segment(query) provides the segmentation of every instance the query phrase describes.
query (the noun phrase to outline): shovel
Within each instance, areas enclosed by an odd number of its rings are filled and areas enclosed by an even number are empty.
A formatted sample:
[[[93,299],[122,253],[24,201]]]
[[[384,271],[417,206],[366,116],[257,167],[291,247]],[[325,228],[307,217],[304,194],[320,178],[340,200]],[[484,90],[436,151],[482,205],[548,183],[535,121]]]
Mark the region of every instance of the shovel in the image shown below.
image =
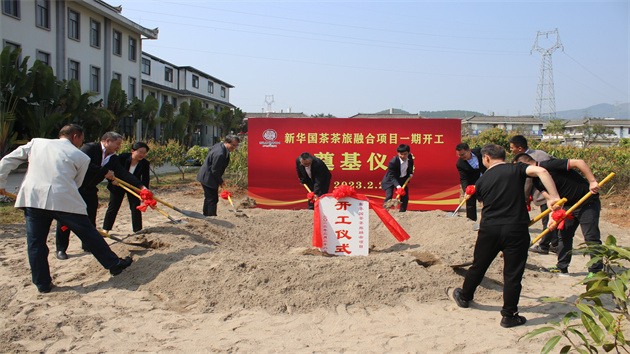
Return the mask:
[[[5,195],[15,200],[17,199],[17,196],[16,195],[9,192],[5,191]]]
[[[310,193],[312,192],[308,186],[307,184],[303,184],[304,188],[305,187],[309,194]],[[317,197],[318,196],[313,196],[313,201],[312,199],[313,203]]]
[[[141,243],[127,242],[126,242],[119,238],[111,235],[106,232],[102,230],[97,230],[103,237],[111,239],[124,244],[136,246],[140,246],[146,248],[150,248],[145,245]]]
[[[177,220],[173,218],[169,215],[160,209],[156,207],[151,207],[151,208],[156,210],[168,218],[168,219],[177,224],[182,223],[186,223],[185,221]],[[121,185],[121,187],[131,194],[133,195],[140,200],[142,200],[142,198],[136,193],[130,189],[123,185]]]
[[[449,214],[446,215],[449,217],[451,217],[457,214],[458,211],[467,200],[470,199],[471,195],[468,194],[467,193],[462,201],[453,213]]]
[[[570,208],[566,212],[564,218],[554,221],[553,225],[557,225],[561,222],[572,212],[577,208],[585,201],[594,194],[590,191],[586,194],[577,202]],[[547,228],[530,243],[533,245],[546,234],[551,231]],[[613,177],[616,175],[612,172],[598,184],[600,187]]]
[[[153,199],[178,212],[188,217],[190,217],[200,219],[207,219],[205,218],[207,217],[200,213],[186,210],[182,210],[172,205],[161,200],[154,196]],[[140,191],[138,188],[118,178],[114,179],[119,182],[119,183],[128,187],[139,193]]]
[[[234,212],[237,217],[243,216],[246,217],[248,216],[242,212],[243,211],[237,209],[234,204],[231,198],[231,192],[230,194],[227,190],[223,191],[227,193],[224,194],[227,196],[227,198],[233,209],[229,211]],[[223,196],[224,193],[222,193]]]
[[[397,195],[396,198],[388,200],[388,201],[383,204],[384,208],[389,209],[393,208],[401,204],[400,197],[400,195]],[[407,178],[405,182],[401,188],[404,190],[404,189],[408,183],[411,177],[411,176]]]

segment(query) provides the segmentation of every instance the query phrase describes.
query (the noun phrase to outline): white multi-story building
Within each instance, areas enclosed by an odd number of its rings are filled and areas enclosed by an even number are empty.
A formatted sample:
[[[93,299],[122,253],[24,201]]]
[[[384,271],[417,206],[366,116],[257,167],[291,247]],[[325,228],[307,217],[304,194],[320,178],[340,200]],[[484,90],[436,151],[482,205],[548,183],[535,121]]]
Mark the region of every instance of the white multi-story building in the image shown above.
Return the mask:
[[[207,109],[212,109],[217,113],[225,109],[236,108],[229,101],[230,89],[234,87],[228,83],[214,77],[190,66],[178,66],[143,51],[141,61],[142,83],[142,99],[149,95],[157,99],[161,106],[167,101],[177,109],[183,101],[190,103],[195,99],[201,102],[202,108]],[[199,131],[195,131],[194,143],[198,145],[207,146],[213,145],[229,132],[220,132],[218,128],[210,125],[205,125]]]
[[[121,15],[122,8],[112,6],[100,0],[34,0],[25,1],[17,0],[3,0],[0,21],[0,36],[3,45],[22,49],[22,57],[29,56],[33,61],[37,59],[51,66],[58,79],[77,79],[81,84],[82,90],[97,93],[96,99],[102,98],[106,101],[110,83],[113,78],[118,79],[130,98],[139,95],[141,75],[141,51],[142,39],[157,39],[158,31],[145,28]],[[34,63],[29,61],[29,66]]]

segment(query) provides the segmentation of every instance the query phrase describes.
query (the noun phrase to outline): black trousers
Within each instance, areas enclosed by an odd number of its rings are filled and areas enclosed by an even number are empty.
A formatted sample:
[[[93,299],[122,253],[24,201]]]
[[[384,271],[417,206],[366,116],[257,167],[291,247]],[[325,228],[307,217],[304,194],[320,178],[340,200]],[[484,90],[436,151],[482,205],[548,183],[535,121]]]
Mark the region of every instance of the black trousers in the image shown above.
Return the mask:
[[[92,225],[96,226],[96,220],[98,205],[98,190],[95,186],[90,188],[80,188],[79,191],[81,195],[86,203],[87,207],[87,211],[88,217]],[[69,245],[70,229],[62,230],[63,225],[64,226],[68,227],[68,225],[64,225],[57,220],[56,239],[56,250],[66,252]],[[90,249],[83,244],[82,248],[86,251]]]
[[[477,221],[477,201],[474,195],[472,195],[466,202],[466,212],[467,218],[473,221]]]
[[[204,192],[203,215],[208,216],[217,216],[217,206],[219,198],[218,189],[211,188],[202,184],[202,187]]]
[[[473,264],[466,274],[463,286],[462,299],[469,301],[473,300],[476,289],[481,283],[487,270],[500,251],[502,251],[504,260],[503,293],[504,304],[500,313],[504,316],[514,316],[518,311],[518,304],[522,287],[521,282],[527,259],[530,240],[528,226],[524,225],[495,225],[491,226],[481,225],[475,246]]]
[[[559,230],[558,257],[557,268],[568,268],[572,258],[572,253],[573,239],[578,226],[580,226],[583,234],[585,243],[592,245],[601,245],[601,235],[599,227],[599,220],[601,209],[601,203],[598,195],[593,195],[583,204],[572,212],[574,219],[565,219],[564,229]],[[603,265],[600,261],[589,266],[588,270],[595,273],[603,269]],[[565,206],[566,209],[571,206]]]
[[[109,269],[118,264],[119,258],[112,250],[85,215],[26,207],[24,213],[26,222],[27,244],[27,250],[32,276],[32,281],[39,289],[48,288],[52,280],[49,267],[48,258],[49,250],[46,243],[51,223],[53,219],[57,220],[57,225],[65,225],[77,235],[85,245],[91,249],[93,254],[105,269]]]
[[[107,211],[104,218],[103,225],[103,230],[111,230],[115,221],[123,200],[126,193],[131,213],[133,233],[142,230],[142,212],[135,207],[140,206],[140,200],[128,192],[112,191],[110,189],[110,197]]]

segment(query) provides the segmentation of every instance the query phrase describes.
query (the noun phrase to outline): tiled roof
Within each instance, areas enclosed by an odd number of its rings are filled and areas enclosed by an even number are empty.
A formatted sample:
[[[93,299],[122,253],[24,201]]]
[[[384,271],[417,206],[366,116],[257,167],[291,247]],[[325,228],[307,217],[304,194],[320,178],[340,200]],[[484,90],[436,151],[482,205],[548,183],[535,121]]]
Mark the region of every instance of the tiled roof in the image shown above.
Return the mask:
[[[268,112],[264,112],[256,113],[248,112],[246,113],[245,114],[245,118],[311,118],[311,117],[300,112],[298,113],[288,113]]]
[[[505,123],[536,124],[543,124],[546,122],[540,119],[530,116],[473,116],[466,118],[462,119],[462,123],[478,123],[496,124]]]

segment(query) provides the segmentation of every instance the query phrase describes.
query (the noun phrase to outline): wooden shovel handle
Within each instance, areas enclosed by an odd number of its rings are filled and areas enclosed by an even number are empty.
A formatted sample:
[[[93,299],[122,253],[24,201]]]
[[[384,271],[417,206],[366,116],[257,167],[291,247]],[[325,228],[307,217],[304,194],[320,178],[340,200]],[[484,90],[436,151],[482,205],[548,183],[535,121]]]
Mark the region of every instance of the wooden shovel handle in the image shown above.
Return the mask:
[[[115,178],[115,180],[119,182],[119,183],[132,189],[138,193],[140,193],[140,189],[118,178]],[[168,207],[173,209],[176,210],[176,208],[172,205],[159,199],[158,199],[154,194],[153,199],[167,206]],[[140,197],[137,198],[141,199]]]
[[[555,221],[552,225],[556,225],[560,223],[568,215],[581,205],[585,201],[594,194],[590,191],[584,196],[570,208],[566,212],[564,217],[560,219]],[[613,171],[605,178],[598,183],[600,187],[616,175]],[[531,242],[532,245],[536,243],[540,239],[551,230],[547,228]]]
[[[540,214],[530,221],[529,225],[527,226],[531,226],[541,219],[543,218],[550,213],[551,213],[552,210],[551,209],[547,209],[542,213]],[[562,199],[555,203],[554,205],[561,205],[567,202],[567,200],[566,198],[562,198]]]

